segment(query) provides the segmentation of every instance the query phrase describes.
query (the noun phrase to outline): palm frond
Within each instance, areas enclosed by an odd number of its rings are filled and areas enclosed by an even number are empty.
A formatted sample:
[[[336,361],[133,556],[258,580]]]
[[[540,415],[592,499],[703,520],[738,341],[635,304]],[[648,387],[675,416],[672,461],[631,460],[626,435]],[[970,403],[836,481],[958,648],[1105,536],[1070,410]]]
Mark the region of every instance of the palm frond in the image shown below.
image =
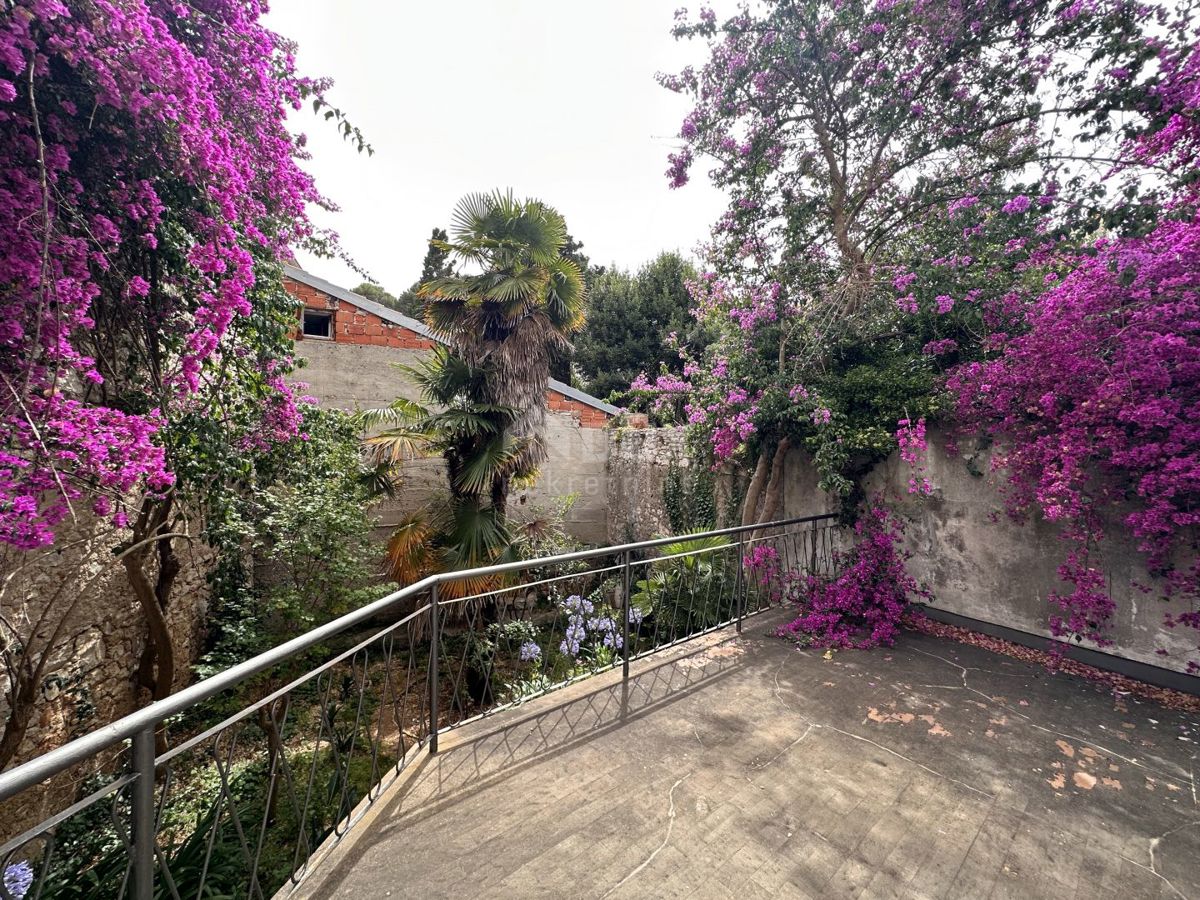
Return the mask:
[[[456,502],[452,511],[452,519],[443,535],[440,562],[443,571],[472,569],[514,560],[516,555],[511,535],[503,524],[498,521],[494,509],[473,500]],[[441,589],[447,598],[465,597],[497,589],[505,583],[505,575],[493,575],[457,579],[445,582]]]
[[[495,195],[476,192],[468,194],[461,199],[453,212],[451,221],[456,244],[467,244],[479,236],[486,233],[486,228],[496,206]],[[512,194],[510,189],[506,198],[511,201]]]
[[[494,478],[512,473],[519,466],[528,442],[501,433],[480,448],[470,459],[465,462],[456,479],[455,488],[463,493],[473,495],[482,494],[490,488]]]
[[[365,431],[374,428],[410,425],[428,418],[429,414],[427,409],[414,401],[404,398],[396,398],[387,407],[358,410],[352,418],[357,429]]]
[[[559,331],[570,334],[579,330],[584,325],[586,306],[586,283],[579,268],[573,261],[559,258],[550,268],[545,303],[546,312],[550,320]]]
[[[473,292],[477,276],[455,274],[436,278],[421,283],[417,288],[416,293],[419,298],[427,300],[432,299],[460,299],[468,297]]]
[[[499,273],[484,295],[484,300],[505,303],[517,299],[526,303],[535,302],[538,297],[546,288],[548,277],[545,271],[539,267],[527,267],[516,271]]]
[[[355,414],[354,421],[360,430],[368,433],[363,439],[363,445],[370,465],[392,467],[401,462],[421,457],[428,453],[434,433],[429,426],[429,413],[423,406],[405,398],[397,398],[387,407],[361,410]]]
[[[484,404],[450,408],[430,418],[431,430],[447,433],[455,438],[465,438],[498,435],[512,419],[512,412],[509,408]]]
[[[470,364],[446,347],[440,345],[435,347],[428,358],[416,366],[399,366],[416,384],[427,401],[443,406],[449,405],[459,396],[470,392],[471,387],[481,376]]]
[[[497,558],[511,543],[511,536],[507,528],[498,520],[495,509],[474,499],[455,502],[448,529],[443,533],[443,541],[448,553],[447,559],[453,561],[455,569],[475,568],[493,564]]]
[[[401,522],[391,536],[387,547],[386,556],[390,577],[402,586],[414,583],[439,570],[439,558],[434,543],[437,530],[433,522],[429,520],[419,511],[409,516]]]
[[[359,475],[357,481],[364,486],[370,498],[385,497],[391,500],[395,498],[399,479],[396,468],[391,462],[382,461],[365,468]]]
[[[393,467],[402,462],[427,456],[433,445],[435,433],[428,431],[398,427],[385,430],[364,438],[364,447],[368,460],[375,465],[385,464]]]

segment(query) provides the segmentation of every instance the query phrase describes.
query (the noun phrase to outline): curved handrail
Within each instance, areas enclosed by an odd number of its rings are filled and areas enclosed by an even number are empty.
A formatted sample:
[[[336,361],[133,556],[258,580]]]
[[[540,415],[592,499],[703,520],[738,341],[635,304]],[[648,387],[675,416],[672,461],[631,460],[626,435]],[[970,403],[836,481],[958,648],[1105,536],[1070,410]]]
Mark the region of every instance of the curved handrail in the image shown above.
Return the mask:
[[[463,579],[483,577],[596,558],[602,556],[651,549],[685,540],[695,540],[836,519],[836,514],[822,514],[655,539],[431,575],[203,680],[0,774],[0,802],[81,762],[122,741],[127,740],[287,659],[438,585]],[[400,622],[421,614],[419,609]]]

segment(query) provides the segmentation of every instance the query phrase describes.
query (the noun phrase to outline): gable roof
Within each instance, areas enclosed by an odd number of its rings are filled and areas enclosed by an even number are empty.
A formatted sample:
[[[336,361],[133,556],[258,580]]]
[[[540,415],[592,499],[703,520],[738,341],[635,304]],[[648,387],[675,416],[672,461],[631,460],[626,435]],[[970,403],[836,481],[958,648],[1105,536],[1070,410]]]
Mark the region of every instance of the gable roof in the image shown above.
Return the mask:
[[[285,276],[359,308],[393,324],[398,325],[437,343],[445,344],[444,340],[438,336],[423,322],[363,296],[336,285],[295,266],[285,264],[283,268]],[[556,379],[550,378],[547,383],[548,388],[566,397],[600,410],[610,415],[620,415],[621,409]]]

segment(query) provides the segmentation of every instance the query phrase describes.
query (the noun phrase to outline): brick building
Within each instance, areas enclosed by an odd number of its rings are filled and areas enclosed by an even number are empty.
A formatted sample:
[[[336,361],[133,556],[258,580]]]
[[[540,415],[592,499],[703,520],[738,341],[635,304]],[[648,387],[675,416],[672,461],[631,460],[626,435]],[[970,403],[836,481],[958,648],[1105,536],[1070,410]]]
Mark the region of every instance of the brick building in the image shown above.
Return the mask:
[[[424,323],[297,268],[285,266],[286,287],[302,304],[302,325],[297,344],[297,355],[307,363],[297,377],[309,384],[307,391],[326,405],[347,410],[385,406],[398,396],[420,400],[416,387],[396,366],[417,364],[438,342]],[[577,495],[567,526],[583,541],[602,542],[607,536],[607,471],[608,441],[604,426],[621,410],[555,379],[548,380],[546,394],[547,403],[546,444],[549,455],[536,486],[513,497],[517,506],[547,504],[558,496]],[[421,460],[405,468],[403,489],[397,505],[408,508],[445,485],[439,460]]]

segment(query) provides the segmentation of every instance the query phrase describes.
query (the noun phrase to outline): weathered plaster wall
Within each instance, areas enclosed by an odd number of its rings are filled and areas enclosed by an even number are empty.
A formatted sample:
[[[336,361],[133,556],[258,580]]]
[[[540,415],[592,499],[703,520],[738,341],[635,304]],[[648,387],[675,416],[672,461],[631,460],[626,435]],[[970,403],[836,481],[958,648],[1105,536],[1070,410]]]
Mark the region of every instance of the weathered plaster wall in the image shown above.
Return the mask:
[[[539,479],[531,489],[512,493],[509,504],[518,509],[533,506],[548,507],[561,497],[573,495],[577,498],[567,515],[566,527],[574,537],[589,544],[602,544],[606,542],[608,525],[608,497],[607,478],[608,432],[605,428],[581,427],[578,423],[578,413],[569,411],[552,411],[546,416],[545,443],[548,456],[541,468]]]
[[[995,475],[990,473],[987,453],[976,455],[970,468],[985,475],[972,475],[967,463],[968,447],[960,457],[947,454],[941,436],[931,431],[926,471],[935,491],[930,498],[918,498],[906,492],[910,469],[894,454],[874,468],[864,482],[869,495],[883,492],[906,521],[908,545],[916,554],[909,564],[911,572],[931,589],[934,606],[969,617],[1047,636],[1048,594],[1064,587],[1055,574],[1067,548],[1054,526],[1037,517],[1018,524],[1005,517]],[[1123,539],[1119,512],[1114,511],[1108,532],[1114,538],[1105,549],[1104,566],[1117,610],[1112,635],[1116,645],[1107,652],[1155,665],[1184,670],[1191,629],[1164,629],[1163,613],[1187,608],[1140,592],[1134,585],[1152,583],[1132,542]],[[816,471],[804,454],[795,451],[789,456],[785,492],[785,510],[789,517],[835,511],[837,501],[818,490]],[[1168,657],[1155,653],[1158,648],[1169,650]]]
[[[418,365],[428,354],[424,349],[404,348],[313,340],[298,341],[296,348],[297,356],[306,362],[296,377],[309,384],[308,393],[320,399],[322,405],[344,410],[383,407],[399,396],[412,400],[420,400],[419,391],[396,365]]]

